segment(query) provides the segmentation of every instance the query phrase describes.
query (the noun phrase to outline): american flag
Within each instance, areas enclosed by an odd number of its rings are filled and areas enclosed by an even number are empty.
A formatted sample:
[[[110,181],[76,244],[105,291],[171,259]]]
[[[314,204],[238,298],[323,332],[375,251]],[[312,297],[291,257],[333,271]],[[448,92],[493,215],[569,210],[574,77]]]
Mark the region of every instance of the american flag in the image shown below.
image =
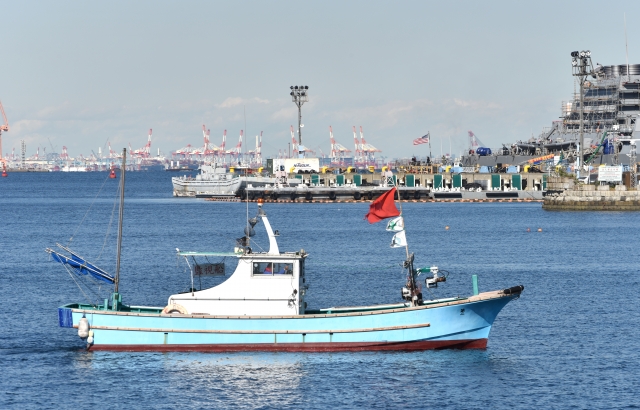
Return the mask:
[[[413,145],[418,145],[428,143],[430,142],[430,132],[427,133],[427,134],[419,138],[413,140]]]

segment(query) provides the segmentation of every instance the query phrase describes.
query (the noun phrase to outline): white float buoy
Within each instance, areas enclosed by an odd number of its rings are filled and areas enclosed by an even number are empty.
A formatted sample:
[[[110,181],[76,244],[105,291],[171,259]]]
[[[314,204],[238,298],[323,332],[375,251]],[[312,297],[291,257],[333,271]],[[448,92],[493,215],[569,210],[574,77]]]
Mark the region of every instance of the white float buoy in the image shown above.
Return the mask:
[[[79,322],[78,325],[78,336],[82,339],[86,339],[89,335],[89,323],[86,317],[82,317]]]

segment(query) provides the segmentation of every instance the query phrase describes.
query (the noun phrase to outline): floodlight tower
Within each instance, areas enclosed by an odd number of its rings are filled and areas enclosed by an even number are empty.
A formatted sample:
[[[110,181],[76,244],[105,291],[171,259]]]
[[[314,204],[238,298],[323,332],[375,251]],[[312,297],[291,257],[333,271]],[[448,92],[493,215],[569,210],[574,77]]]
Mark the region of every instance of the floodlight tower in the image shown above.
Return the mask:
[[[290,94],[292,97],[292,101],[297,105],[299,114],[298,117],[298,128],[299,146],[302,146],[301,137],[301,126],[302,128],[301,119],[301,108],[304,103],[308,101],[308,86],[290,86],[291,91]]]
[[[596,77],[594,71],[590,56],[591,52],[588,50],[584,51],[577,51],[571,52],[573,72],[573,76],[575,76],[579,79],[580,91],[580,143],[578,157],[578,168],[577,175],[580,179],[580,171],[582,167],[584,158],[584,126],[583,122],[584,114],[584,87],[586,80],[589,75]]]

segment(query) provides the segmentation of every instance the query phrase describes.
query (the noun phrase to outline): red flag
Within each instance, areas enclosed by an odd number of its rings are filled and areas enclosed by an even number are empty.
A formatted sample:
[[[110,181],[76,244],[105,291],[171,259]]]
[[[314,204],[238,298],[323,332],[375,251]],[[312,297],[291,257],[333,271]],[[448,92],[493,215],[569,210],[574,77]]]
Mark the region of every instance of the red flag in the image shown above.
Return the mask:
[[[395,205],[394,199],[396,191],[396,187],[394,187],[382,195],[377,199],[371,203],[369,212],[364,217],[371,223],[376,223],[384,219],[401,215],[400,213]]]

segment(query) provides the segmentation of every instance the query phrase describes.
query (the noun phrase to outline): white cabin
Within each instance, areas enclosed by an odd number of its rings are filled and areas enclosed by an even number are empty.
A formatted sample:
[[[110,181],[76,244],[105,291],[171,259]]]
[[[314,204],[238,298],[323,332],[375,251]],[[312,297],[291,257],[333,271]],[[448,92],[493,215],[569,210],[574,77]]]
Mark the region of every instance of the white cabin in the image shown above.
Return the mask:
[[[240,252],[236,255],[238,259],[238,264],[233,274],[224,283],[208,289],[171,295],[168,300],[169,305],[178,304],[191,315],[242,316],[264,316],[299,315],[305,312],[304,294],[307,288],[305,281],[304,262],[307,255],[304,251],[280,253],[275,236],[264,211],[260,208],[259,214],[266,228],[270,244],[269,252],[254,253],[248,248],[239,248]],[[179,254],[188,256],[188,252]]]

